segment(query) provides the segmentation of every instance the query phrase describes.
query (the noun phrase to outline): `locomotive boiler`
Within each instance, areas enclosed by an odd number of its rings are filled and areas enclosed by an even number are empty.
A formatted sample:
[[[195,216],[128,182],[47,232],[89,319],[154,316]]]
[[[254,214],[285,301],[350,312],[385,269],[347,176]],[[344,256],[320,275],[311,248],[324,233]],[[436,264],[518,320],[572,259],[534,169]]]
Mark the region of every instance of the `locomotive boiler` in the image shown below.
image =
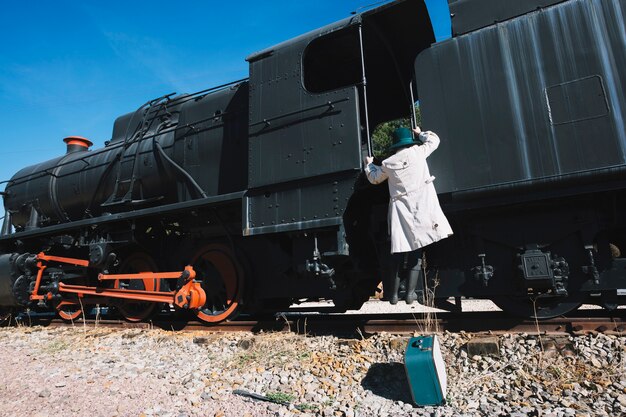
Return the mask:
[[[428,248],[419,294],[448,309],[457,309],[460,297],[489,298],[511,313],[543,318],[565,313],[588,301],[612,309],[624,303],[626,280],[620,248],[624,247],[623,197],[626,144],[624,129],[624,4],[616,0],[450,1],[449,9],[433,1],[399,0],[374,8],[248,56],[249,78],[195,93],[160,97],[115,120],[112,136],[102,149],[90,150],[91,142],[79,136],[66,138],[66,155],[22,169],[9,180],[4,192],[5,217],[0,237],[0,308],[4,314],[25,309],[55,310],[65,319],[75,319],[91,304],[109,305],[128,320],[139,321],[163,311],[191,312],[206,323],[232,318],[238,311],[277,311],[304,300],[331,299],[338,311],[360,307],[375,290],[390,257],[386,221],[387,188],[368,184],[362,173],[362,157],[372,153],[371,133],[378,124],[408,116],[418,99],[424,127],[442,136],[442,147],[429,160],[444,209],[452,222],[455,236]],[[448,19],[452,15],[451,35],[441,37],[432,22]]]

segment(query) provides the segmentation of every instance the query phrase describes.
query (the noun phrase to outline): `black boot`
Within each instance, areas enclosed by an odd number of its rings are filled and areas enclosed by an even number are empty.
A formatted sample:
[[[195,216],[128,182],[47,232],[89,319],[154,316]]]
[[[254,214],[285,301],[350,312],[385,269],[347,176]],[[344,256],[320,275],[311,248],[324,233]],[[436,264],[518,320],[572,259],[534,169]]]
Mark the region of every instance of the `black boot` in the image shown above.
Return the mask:
[[[407,282],[406,303],[411,304],[418,298],[415,291],[417,286],[418,280],[420,278],[421,270],[421,259],[416,266],[409,271],[408,276]]]
[[[400,278],[398,274],[400,265],[394,262],[393,261],[388,274],[387,279],[384,285],[384,291],[385,299],[390,302],[390,304],[394,305],[398,303],[398,294],[400,283]]]

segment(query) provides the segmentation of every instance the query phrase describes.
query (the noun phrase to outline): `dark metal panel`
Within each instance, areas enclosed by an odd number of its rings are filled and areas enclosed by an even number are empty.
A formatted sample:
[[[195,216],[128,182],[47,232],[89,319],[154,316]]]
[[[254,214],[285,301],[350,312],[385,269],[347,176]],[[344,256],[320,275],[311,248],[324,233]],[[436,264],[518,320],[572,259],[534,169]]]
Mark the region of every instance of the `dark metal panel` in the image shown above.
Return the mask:
[[[302,36],[275,47],[270,57],[261,52],[250,64],[250,97],[248,173],[248,186],[252,189],[268,185],[317,176],[360,167],[361,146],[358,96],[355,86],[350,86],[329,92],[311,93],[304,88],[302,77],[303,55],[311,40],[329,33],[335,33],[352,22],[345,21]]]
[[[460,35],[500,22],[546,7],[565,1],[563,0],[449,0],[450,12],[452,17],[453,35]]]
[[[244,216],[245,227],[244,234],[250,235],[290,230],[302,230],[313,227],[341,224],[341,219],[349,199],[353,192],[354,184],[360,172],[356,171],[316,178],[302,182],[297,188],[289,187],[280,187],[268,190],[259,194],[248,195]]]
[[[249,187],[253,188],[356,168],[360,167],[360,137],[359,112],[356,88],[352,87],[347,89],[313,95],[299,88],[300,94],[294,95],[301,104],[297,105],[282,104],[280,100],[263,100],[263,108],[251,107],[252,118],[250,126],[249,161]],[[280,93],[280,89],[273,89],[270,94]],[[277,106],[272,109],[272,102]],[[287,109],[297,109],[292,112]]]
[[[179,124],[181,128],[176,132],[175,159],[181,161],[187,172],[192,175],[208,196],[244,190],[247,186],[248,102],[248,83],[244,82],[223,90],[197,98],[184,104],[180,116]],[[181,200],[191,198],[186,187],[181,186],[181,191],[185,193]]]
[[[476,189],[560,176],[622,165],[626,162],[626,134],[624,130],[625,107],[626,63],[624,26],[625,4],[617,0],[572,0],[553,7],[435,45],[421,54],[416,61],[416,73],[424,127],[438,132],[442,139],[441,148],[429,158],[439,193]]]
[[[243,231],[244,236],[248,236],[264,234],[290,232],[295,231],[317,229],[342,225],[342,217],[333,217],[328,219],[313,220],[266,226],[251,228],[245,228]],[[248,201],[243,204],[250,204]]]
[[[605,88],[601,77],[597,75],[563,83],[546,88],[546,92],[552,125],[560,125],[570,123],[575,123],[596,118],[607,116],[609,111]]]

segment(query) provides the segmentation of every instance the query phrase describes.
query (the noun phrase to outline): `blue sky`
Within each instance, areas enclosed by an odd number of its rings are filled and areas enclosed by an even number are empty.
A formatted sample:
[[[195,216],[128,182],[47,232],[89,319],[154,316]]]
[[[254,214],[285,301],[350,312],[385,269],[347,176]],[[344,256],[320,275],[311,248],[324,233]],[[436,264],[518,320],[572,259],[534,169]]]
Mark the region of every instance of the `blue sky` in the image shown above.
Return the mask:
[[[251,53],[348,16],[351,11],[374,2],[366,0],[333,0],[199,1],[83,1],[57,0],[53,2],[3,0],[0,18],[0,113],[0,180],[7,180],[19,169],[63,154],[66,148],[61,139],[72,134],[90,138],[98,148],[110,138],[114,119],[120,115],[134,110],[148,100],[172,92],[192,92],[247,77],[248,68],[245,57]],[[445,12],[447,0],[426,0]]]

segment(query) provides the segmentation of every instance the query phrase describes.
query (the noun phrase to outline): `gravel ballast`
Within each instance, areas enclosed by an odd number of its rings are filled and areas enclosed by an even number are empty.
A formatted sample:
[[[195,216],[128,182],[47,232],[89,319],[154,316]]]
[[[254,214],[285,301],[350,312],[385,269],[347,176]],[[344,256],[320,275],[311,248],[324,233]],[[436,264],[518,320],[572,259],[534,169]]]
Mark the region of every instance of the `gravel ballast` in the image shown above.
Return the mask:
[[[466,343],[473,337],[468,334],[440,334],[443,354],[446,361],[449,387],[446,405],[438,407],[413,407],[403,367],[403,358],[408,338],[385,334],[368,337],[340,338],[332,336],[314,337],[283,333],[253,335],[246,333],[173,332],[161,330],[116,330],[78,326],[65,328],[20,327],[0,329],[0,416],[47,416],[70,415],[111,416],[378,416],[412,415],[417,416],[611,416],[626,415],[626,337],[602,335],[553,339],[545,336],[511,335],[499,337],[500,356],[469,356]],[[234,389],[261,394],[290,404],[276,404],[233,394]]]

